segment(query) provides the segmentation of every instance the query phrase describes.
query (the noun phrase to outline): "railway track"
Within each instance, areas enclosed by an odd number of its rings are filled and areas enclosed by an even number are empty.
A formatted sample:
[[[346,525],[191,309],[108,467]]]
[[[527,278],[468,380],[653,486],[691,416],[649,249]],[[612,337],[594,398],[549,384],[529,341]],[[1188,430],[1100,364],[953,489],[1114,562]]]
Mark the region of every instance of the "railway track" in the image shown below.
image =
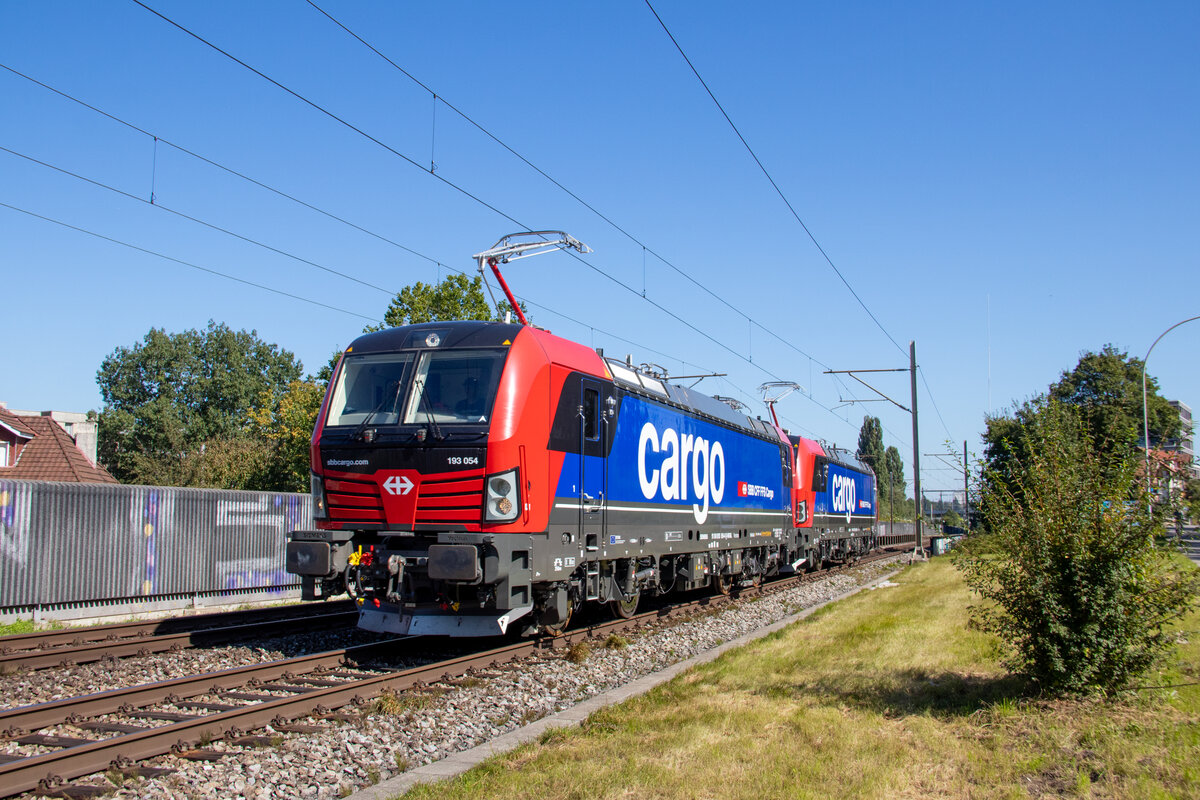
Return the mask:
[[[174,651],[192,647],[208,647],[240,640],[270,637],[292,632],[352,625],[357,615],[353,602],[348,600],[316,606],[291,606],[112,624],[82,628],[51,630],[0,637],[0,674],[8,674],[24,669],[33,670]]]
[[[714,595],[568,631],[558,637],[524,641],[402,669],[370,666],[412,647],[413,639],[395,639],[330,651],[0,711],[0,731],[9,752],[0,752],[0,797],[31,791],[75,797],[87,796],[95,787],[67,784],[73,778],[107,770],[150,777],[163,771],[138,766],[139,762],[171,752],[193,759],[217,759],[222,755],[196,746],[222,738],[236,744],[261,738],[246,733],[269,725],[279,732],[305,733],[322,730],[317,724],[296,724],[295,720],[312,715],[316,721],[340,717],[335,709],[368,701],[387,691],[398,692],[466,675],[473,670],[496,666],[543,650],[641,627],[656,621],[720,607],[741,599],[779,592],[852,566],[846,566],[745,588],[730,596]]]

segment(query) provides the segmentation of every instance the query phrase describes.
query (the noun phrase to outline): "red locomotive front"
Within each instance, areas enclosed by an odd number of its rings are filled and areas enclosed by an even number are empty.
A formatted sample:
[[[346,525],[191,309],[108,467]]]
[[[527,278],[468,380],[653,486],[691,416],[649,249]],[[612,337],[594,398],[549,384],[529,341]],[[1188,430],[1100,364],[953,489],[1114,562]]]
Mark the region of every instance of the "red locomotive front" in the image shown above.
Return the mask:
[[[605,375],[603,363],[594,351],[528,326],[478,322],[450,322],[408,326],[365,335],[347,349],[331,381],[313,434],[312,451],[315,531],[294,531],[288,550],[288,571],[305,576],[305,596],[314,598],[347,591],[360,600],[362,627],[379,631],[445,633],[446,619],[454,618],[455,635],[498,635],[545,598],[535,598],[528,554],[533,544],[529,535],[545,537],[562,453],[547,449],[553,413],[565,374]]]

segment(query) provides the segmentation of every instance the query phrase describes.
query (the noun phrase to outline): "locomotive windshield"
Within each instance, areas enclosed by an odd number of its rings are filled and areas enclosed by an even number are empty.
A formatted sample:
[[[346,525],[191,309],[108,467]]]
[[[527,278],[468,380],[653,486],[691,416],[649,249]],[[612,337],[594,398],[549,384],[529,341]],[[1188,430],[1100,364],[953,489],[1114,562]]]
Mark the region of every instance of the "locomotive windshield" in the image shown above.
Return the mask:
[[[399,420],[400,406],[414,358],[413,353],[389,353],[346,356],[331,400],[326,424],[333,426],[362,424],[369,416],[372,423],[380,425],[396,424]]]
[[[440,424],[471,423],[486,423],[490,415],[506,351],[478,350],[448,350],[422,353],[415,369],[404,423],[421,423],[431,419]]]
[[[419,424],[433,421],[439,424],[486,423],[490,415],[506,351],[490,350],[446,350],[415,354],[411,352],[355,355],[346,357],[332,395],[326,424],[331,426],[360,425],[367,419],[372,425]]]

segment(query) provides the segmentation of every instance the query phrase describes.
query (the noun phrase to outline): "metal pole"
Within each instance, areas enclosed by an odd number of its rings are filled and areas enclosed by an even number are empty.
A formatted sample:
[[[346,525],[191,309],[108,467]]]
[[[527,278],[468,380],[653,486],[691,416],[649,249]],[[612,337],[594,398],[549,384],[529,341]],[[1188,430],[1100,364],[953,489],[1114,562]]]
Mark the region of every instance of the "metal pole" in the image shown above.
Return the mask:
[[[968,533],[970,529],[969,494],[969,473],[967,447],[967,443],[964,439],[963,454],[964,486],[964,522]]]
[[[910,364],[911,404],[913,439],[914,479],[914,495],[916,514],[915,526],[916,544],[914,552],[923,551],[923,515],[920,476],[920,455],[918,423],[916,357],[915,352],[915,339],[910,344]]]
[[[1166,334],[1178,327],[1188,322],[1200,319],[1200,315],[1183,320],[1173,325],[1160,334],[1148,350],[1143,362],[1142,376],[1144,439],[1143,439],[1145,459],[1146,484],[1148,493],[1152,490],[1150,466],[1150,442],[1148,432],[1148,417],[1146,367],[1148,359],[1153,349]]]
[[[894,534],[894,482],[888,470],[889,490],[889,531]]]

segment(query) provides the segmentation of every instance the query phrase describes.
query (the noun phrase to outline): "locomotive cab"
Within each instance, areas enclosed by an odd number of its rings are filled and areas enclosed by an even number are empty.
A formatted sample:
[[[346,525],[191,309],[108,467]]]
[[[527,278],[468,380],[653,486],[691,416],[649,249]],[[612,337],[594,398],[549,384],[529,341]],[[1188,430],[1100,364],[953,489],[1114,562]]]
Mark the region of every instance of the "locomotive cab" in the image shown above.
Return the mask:
[[[345,353],[328,388],[313,437],[312,450],[315,531],[294,531],[288,546],[287,569],[304,577],[306,597],[315,598],[347,591],[360,602],[360,627],[382,632],[443,634],[453,624],[456,636],[504,634],[509,623],[531,610],[529,539],[527,532],[545,528],[544,513],[537,514],[529,494],[548,469],[544,460],[517,443],[548,436],[549,362],[533,328],[499,323],[459,322],[422,324],[360,336]]]

